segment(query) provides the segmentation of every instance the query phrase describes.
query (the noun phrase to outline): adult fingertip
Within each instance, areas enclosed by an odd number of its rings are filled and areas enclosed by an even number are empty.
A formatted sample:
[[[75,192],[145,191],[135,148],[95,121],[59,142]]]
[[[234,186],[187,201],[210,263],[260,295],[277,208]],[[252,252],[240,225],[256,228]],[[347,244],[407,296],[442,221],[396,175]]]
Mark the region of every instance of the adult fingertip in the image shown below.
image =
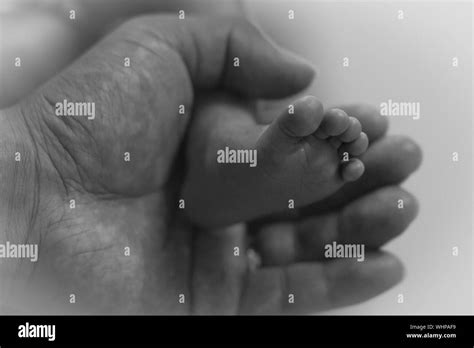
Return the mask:
[[[409,192],[402,190],[401,193],[401,199],[403,200],[403,204],[404,218],[406,224],[405,228],[415,219],[419,212],[420,206],[418,200],[414,195]]]
[[[405,269],[403,264],[399,258],[388,252],[370,252],[367,258],[367,262],[369,266],[364,269],[368,276],[376,279],[377,289],[379,293],[383,292],[391,288],[403,280],[405,273]]]
[[[399,135],[394,137],[394,141],[397,143],[399,151],[399,155],[404,159],[403,166],[406,173],[408,174],[412,173],[418,169],[421,165],[423,156],[421,147],[412,139],[409,136]]]
[[[374,143],[370,147],[367,152],[361,155],[361,160],[366,164],[366,171],[364,177],[368,184],[378,182],[376,186],[399,183],[408,177],[419,168],[422,160],[422,152],[420,147],[417,143],[407,136],[401,135],[391,135],[385,137]]]
[[[284,48],[280,48],[281,56],[281,65],[286,69],[288,82],[290,83],[289,87],[290,87],[292,93],[296,93],[305,88],[309,86],[313,80],[317,77],[317,69],[311,62],[304,58]]]
[[[405,231],[411,222],[415,219],[418,209],[418,205],[414,196],[397,186],[386,186],[369,193],[359,198],[346,206],[340,213],[339,231],[342,239],[346,242],[351,243],[364,243],[365,248],[373,250],[379,248]]]
[[[361,302],[379,295],[401,282],[404,277],[405,271],[403,264],[397,257],[390,253],[383,251],[373,251],[366,253],[364,261],[357,263],[353,272],[357,274],[356,278],[359,280],[356,283],[361,290],[359,294],[360,297],[357,302]]]
[[[380,251],[366,253],[361,261],[355,260],[342,260],[336,261],[325,271],[329,276],[329,280],[331,295],[331,304],[330,308],[334,308],[361,303],[381,294],[399,283],[404,278],[404,268],[400,260],[391,254]]]

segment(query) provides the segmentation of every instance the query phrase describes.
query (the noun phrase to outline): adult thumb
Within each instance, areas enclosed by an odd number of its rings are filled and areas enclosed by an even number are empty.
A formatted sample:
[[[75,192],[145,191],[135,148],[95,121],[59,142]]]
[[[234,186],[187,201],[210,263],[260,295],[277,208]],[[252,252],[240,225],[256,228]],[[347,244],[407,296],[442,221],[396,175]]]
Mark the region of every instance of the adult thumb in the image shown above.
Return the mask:
[[[54,142],[59,146],[48,146],[49,155],[62,176],[81,182],[88,192],[103,192],[136,195],[161,187],[166,183],[190,118],[182,115],[192,109],[194,92],[206,89],[226,89],[248,97],[277,98],[296,93],[308,85],[315,73],[309,64],[278,48],[265,38],[258,29],[243,19],[225,18],[188,18],[181,20],[177,16],[149,15],[130,20],[105,38],[72,64],[19,104],[22,112],[33,125],[33,133],[46,143]],[[74,108],[85,105],[95,108],[91,117],[67,117],[58,111],[58,105],[68,109],[71,103]],[[134,166],[123,160],[126,153],[133,157]]]
[[[180,19],[176,16],[145,16],[131,21],[132,26],[136,26],[141,34],[140,43],[148,47],[156,47],[156,40],[165,42],[179,53],[186,65],[194,86],[201,89],[226,88],[243,96],[261,98],[282,98],[298,92],[308,86],[313,79],[315,74],[313,67],[305,60],[284,49],[279,47],[272,42],[254,25],[242,17],[219,17],[214,19],[201,17]]]

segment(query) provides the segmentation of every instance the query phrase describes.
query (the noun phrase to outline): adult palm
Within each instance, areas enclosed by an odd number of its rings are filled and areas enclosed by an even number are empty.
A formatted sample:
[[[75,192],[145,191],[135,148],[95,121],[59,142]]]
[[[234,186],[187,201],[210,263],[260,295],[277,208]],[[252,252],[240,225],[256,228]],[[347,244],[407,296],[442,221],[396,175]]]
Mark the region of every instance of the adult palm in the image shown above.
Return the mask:
[[[33,268],[26,262],[2,268],[9,280],[9,292],[16,292],[29,311],[103,313],[277,313],[318,311],[367,299],[395,284],[401,277],[401,265],[390,255],[374,251],[362,264],[352,260],[321,261],[320,245],[328,240],[355,240],[377,248],[406,227],[416,214],[416,203],[409,194],[393,186],[415,169],[419,161],[419,149],[407,139],[386,137],[376,142],[365,156],[367,171],[361,185],[347,186],[326,201],[300,211],[300,220],[275,224],[276,217],[255,224],[253,233],[244,224],[215,231],[198,231],[188,221],[178,205],[181,182],[186,170],[181,150],[195,100],[195,91],[225,90],[249,98],[279,98],[299,91],[311,81],[313,71],[305,63],[273,46],[255,28],[245,21],[226,18],[217,20],[189,19],[183,21],[168,16],[144,16],[125,23],[70,66],[16,106],[1,113],[5,167],[2,194],[3,235],[10,239],[40,244],[40,258]],[[57,117],[54,105],[64,101],[96,103],[96,119],[81,117]],[[352,107],[373,140],[381,137],[387,127],[365,109]],[[262,254],[264,267],[254,269],[244,253],[250,242]],[[405,210],[399,213],[390,208],[399,197],[405,198]],[[22,161],[11,164],[12,152],[23,154]],[[29,284],[27,294],[18,294],[19,284]],[[295,303],[288,303],[289,293],[295,295]],[[236,245],[243,251],[238,257],[234,253]],[[375,207],[375,213],[366,213]]]

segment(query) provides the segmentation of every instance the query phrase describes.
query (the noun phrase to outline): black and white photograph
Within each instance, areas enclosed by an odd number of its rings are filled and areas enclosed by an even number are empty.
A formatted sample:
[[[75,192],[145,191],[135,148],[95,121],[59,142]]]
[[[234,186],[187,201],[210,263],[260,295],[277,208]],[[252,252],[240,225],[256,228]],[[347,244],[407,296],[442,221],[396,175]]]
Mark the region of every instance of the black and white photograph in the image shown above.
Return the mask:
[[[357,343],[474,344],[472,317],[474,313],[473,168],[473,1],[189,0],[0,0],[0,347],[16,344],[93,343],[132,342],[126,327],[141,336],[140,321],[152,329],[158,321],[182,325],[182,339],[194,342],[186,327],[220,325],[222,334],[231,329],[240,331],[275,320],[274,332],[291,331],[291,319],[316,333],[305,333],[306,344],[338,343],[357,332]],[[120,320],[115,330],[98,330],[97,323],[109,324]],[[335,324],[338,335],[315,327]],[[377,333],[387,332],[386,342],[374,342]],[[96,340],[88,330],[101,334]]]

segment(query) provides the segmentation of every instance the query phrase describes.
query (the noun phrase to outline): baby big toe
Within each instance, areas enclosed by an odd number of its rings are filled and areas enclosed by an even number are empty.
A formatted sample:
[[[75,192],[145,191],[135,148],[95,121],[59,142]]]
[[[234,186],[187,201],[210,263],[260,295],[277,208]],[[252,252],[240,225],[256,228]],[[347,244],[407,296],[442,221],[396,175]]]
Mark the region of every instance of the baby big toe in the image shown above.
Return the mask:
[[[322,104],[314,97],[309,96],[300,99],[293,104],[292,112],[286,110],[269,126],[264,131],[258,141],[257,146],[265,152],[270,157],[280,158],[293,152],[295,148],[299,144],[300,140],[313,134],[319,127],[324,115],[324,110]]]
[[[276,120],[278,126],[278,131],[284,133],[283,136],[294,137],[304,137],[311,134],[319,127],[323,117],[323,108],[321,103],[315,97],[307,96],[300,99],[293,104],[294,112],[291,114],[286,111]]]

